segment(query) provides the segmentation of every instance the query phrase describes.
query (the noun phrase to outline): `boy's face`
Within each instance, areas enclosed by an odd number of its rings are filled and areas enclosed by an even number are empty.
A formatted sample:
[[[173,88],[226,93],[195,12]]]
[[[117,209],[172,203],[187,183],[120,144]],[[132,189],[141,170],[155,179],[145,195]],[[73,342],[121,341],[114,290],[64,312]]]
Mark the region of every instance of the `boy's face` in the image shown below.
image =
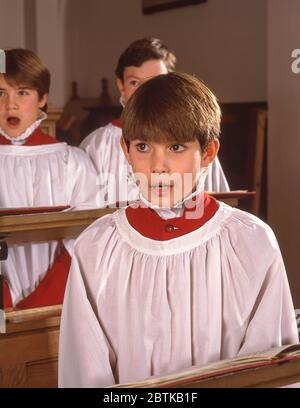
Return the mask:
[[[38,119],[38,110],[45,105],[47,101],[47,95],[44,95],[40,100],[38,93],[35,89],[31,89],[26,86],[19,85],[13,86],[9,85],[6,81],[4,75],[0,74],[0,127],[11,137],[17,137],[20,135]]]
[[[139,67],[134,66],[130,66],[125,68],[122,82],[118,77],[116,83],[125,103],[127,102],[130,97],[141,84],[146,81],[152,78],[162,74],[167,74],[168,72],[167,68],[162,60],[148,60]]]
[[[165,207],[172,208],[176,203],[181,201],[195,190],[197,181],[200,174],[201,169],[208,166],[215,157],[219,147],[219,143],[217,140],[210,143],[205,151],[201,152],[200,144],[197,139],[193,141],[180,144],[169,142],[146,142],[142,140],[132,140],[128,150],[124,139],[122,138],[121,143],[124,153],[128,161],[131,165],[135,174],[135,178],[142,194],[148,201],[160,207]]]

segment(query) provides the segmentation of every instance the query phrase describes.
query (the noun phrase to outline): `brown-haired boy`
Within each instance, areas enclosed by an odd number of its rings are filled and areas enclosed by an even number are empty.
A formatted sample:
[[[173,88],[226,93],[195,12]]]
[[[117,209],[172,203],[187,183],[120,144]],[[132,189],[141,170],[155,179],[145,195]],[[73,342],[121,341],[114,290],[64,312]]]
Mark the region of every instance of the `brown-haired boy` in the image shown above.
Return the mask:
[[[98,387],[142,380],[154,375],[163,375],[177,370],[267,349],[285,344],[298,342],[297,329],[290,292],[282,259],[275,236],[269,227],[256,217],[217,201],[205,193],[203,179],[208,166],[215,158],[219,148],[220,110],[214,95],[202,82],[187,74],[169,73],[149,80],[139,88],[126,104],[122,118],[124,123],[122,145],[126,156],[139,180],[140,202],[122,209],[95,222],[79,237],[76,243],[62,314],[59,362],[59,385],[65,387]]]
[[[96,173],[87,156],[79,149],[68,146],[64,143],[57,143],[56,139],[42,132],[40,128],[41,123],[47,116],[45,112],[50,84],[50,74],[47,68],[36,54],[27,49],[5,49],[5,72],[0,75],[0,207],[42,207],[66,205],[75,206],[88,205],[96,208]],[[69,256],[60,243],[52,241],[48,243],[45,235],[45,242],[10,246],[8,257],[1,267],[5,279],[4,302],[5,307],[17,306],[19,308],[45,306],[62,303],[70,262]]]
[[[132,183],[132,170],[127,161],[120,146],[120,142],[122,134],[122,121],[116,120],[104,127],[97,129],[84,139],[80,146],[85,150],[93,162],[97,170],[103,199],[102,206],[113,205],[117,202],[125,203],[136,200],[138,196],[138,191],[134,183]],[[151,78],[161,74],[167,74],[175,69],[176,57],[160,39],[151,38],[143,38],[135,41],[120,55],[115,72],[117,77],[116,81],[121,97],[120,101],[124,107],[129,99],[140,85]],[[208,174],[205,187],[207,191],[229,191],[229,187],[218,158],[217,157],[208,170]]]

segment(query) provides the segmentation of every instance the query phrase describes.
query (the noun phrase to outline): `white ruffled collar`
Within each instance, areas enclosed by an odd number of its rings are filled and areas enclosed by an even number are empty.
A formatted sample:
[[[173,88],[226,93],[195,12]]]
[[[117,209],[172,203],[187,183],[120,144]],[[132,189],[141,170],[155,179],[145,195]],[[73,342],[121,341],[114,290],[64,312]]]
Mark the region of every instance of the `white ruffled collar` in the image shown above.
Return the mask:
[[[30,126],[20,135],[16,137],[12,137],[7,134],[1,127],[0,130],[0,134],[10,141],[12,145],[23,145],[31,134],[40,126],[41,122],[47,118],[47,114],[43,111],[39,109],[38,119]]]
[[[151,208],[163,219],[167,219],[180,217],[183,215],[184,209],[187,203],[195,197],[204,191],[205,180],[208,172],[208,167],[204,167],[206,168],[202,168],[197,182],[197,186],[195,191],[190,194],[181,201],[177,202],[172,208],[162,208],[158,206],[153,204],[146,199],[139,190],[139,197],[140,201],[144,203],[147,207]]]

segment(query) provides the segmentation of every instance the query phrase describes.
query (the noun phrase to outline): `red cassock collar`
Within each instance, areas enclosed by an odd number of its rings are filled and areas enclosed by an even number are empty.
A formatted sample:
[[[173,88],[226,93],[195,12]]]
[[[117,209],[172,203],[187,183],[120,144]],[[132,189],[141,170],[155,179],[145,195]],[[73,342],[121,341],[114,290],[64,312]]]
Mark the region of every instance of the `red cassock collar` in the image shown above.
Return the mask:
[[[26,146],[43,145],[57,143],[57,142],[56,138],[48,135],[42,132],[40,128],[37,128],[26,140],[24,144],[20,146]],[[12,145],[10,141],[4,137],[5,136],[0,135],[0,145]]]
[[[122,124],[121,118],[119,118],[112,120],[112,121],[111,123],[115,126],[121,128],[123,127],[123,122]]]
[[[147,208],[139,207],[135,208],[131,206],[126,208],[126,217],[131,226],[143,236],[154,240],[163,241],[179,237],[187,234],[201,227],[214,216],[219,207],[219,203],[212,197],[205,193],[204,194],[204,212],[197,218],[191,218],[187,217],[187,212],[191,212],[195,211],[195,206],[189,209],[185,209],[183,216],[177,218],[173,218],[165,220],[160,217],[153,209],[146,207]],[[196,200],[199,202],[199,195]]]

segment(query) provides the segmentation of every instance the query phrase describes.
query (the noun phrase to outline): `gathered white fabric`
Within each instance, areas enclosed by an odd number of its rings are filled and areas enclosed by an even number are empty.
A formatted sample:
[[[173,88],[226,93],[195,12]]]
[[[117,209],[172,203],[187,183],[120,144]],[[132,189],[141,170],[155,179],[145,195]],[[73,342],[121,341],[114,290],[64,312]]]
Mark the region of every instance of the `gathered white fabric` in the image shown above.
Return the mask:
[[[107,126],[97,129],[84,139],[79,147],[86,151],[93,162],[98,173],[98,182],[103,200],[102,207],[112,205],[118,202],[124,203],[137,200],[139,197],[139,190],[131,178],[132,168],[128,163],[120,145],[120,139],[122,135],[122,129],[110,123]],[[205,180],[205,190],[212,192],[222,192],[229,191],[229,187],[218,158],[209,166],[207,176]]]
[[[99,219],[84,231],[76,241],[69,280],[67,285],[61,321],[59,353],[59,387],[100,387],[146,379],[153,375],[161,375],[197,365],[204,365],[218,360],[268,349],[285,344],[298,342],[297,327],[286,274],[276,239],[271,229],[256,217],[219,202],[220,207],[212,218],[200,228],[183,236],[166,241],[157,241],[145,237],[130,226],[124,209]]]
[[[0,134],[10,141],[12,145],[18,145],[16,146],[22,145],[26,142],[27,138],[40,126],[41,122],[47,118],[47,114],[43,111],[39,109],[38,119],[21,134],[17,137],[12,137],[7,134],[1,127],[0,130]]]
[[[82,150],[63,143],[35,146],[22,146],[0,145],[0,207],[7,208],[50,206],[63,205],[70,205],[78,209],[91,208],[97,207],[97,196],[96,173],[91,162]],[[8,281],[10,288],[14,305],[34,291],[40,281],[45,275],[48,269],[52,264],[54,259],[60,250],[60,245],[56,242],[29,243],[10,246],[8,258],[1,266],[3,274]]]

